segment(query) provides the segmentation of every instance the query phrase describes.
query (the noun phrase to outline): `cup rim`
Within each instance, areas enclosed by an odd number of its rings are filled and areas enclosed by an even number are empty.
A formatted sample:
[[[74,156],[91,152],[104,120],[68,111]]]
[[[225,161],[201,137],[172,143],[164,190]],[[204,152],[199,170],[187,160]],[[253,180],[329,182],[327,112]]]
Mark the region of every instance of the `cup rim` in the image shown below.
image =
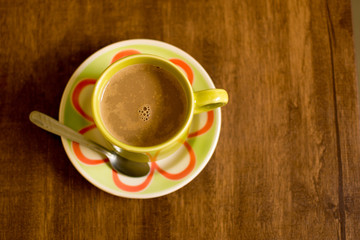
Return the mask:
[[[124,57],[118,60],[111,64],[102,72],[100,76],[95,83],[95,87],[93,91],[91,102],[91,106],[94,120],[95,124],[101,133],[110,143],[123,149],[129,151],[138,153],[155,152],[163,149],[171,145],[181,139],[181,136],[185,135],[190,126],[194,113],[194,96],[193,92],[192,87],[185,74],[180,68],[170,61],[162,57],[150,54],[144,54],[140,53]],[[188,111],[186,119],[183,124],[181,128],[170,138],[164,142],[156,145],[143,147],[139,146],[133,146],[122,142],[118,140],[113,136],[110,133],[106,128],[101,118],[99,100],[105,87],[101,87],[107,84],[111,77],[105,79],[106,74],[117,66],[125,61],[138,58],[154,59],[162,62],[174,69],[178,72],[182,79],[177,78],[177,80],[181,80],[184,84],[183,84],[186,96],[188,97]],[[140,62],[136,64],[141,64],[141,60]],[[121,67],[117,72],[121,70]]]

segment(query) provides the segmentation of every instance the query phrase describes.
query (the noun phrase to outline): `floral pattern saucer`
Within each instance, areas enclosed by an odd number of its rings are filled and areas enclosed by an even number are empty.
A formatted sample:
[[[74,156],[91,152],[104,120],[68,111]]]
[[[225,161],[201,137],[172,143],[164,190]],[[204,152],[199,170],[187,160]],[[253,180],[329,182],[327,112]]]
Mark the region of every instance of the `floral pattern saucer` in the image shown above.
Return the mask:
[[[136,178],[123,175],[112,170],[106,158],[87,148],[63,138],[62,143],[67,154],[74,167],[90,182],[97,187],[111,194],[127,198],[152,198],[162,196],[178,190],[196,177],[206,165],[214,152],[219,137],[221,124],[221,113],[220,109],[195,115],[187,139],[180,149],[172,155],[156,162],[156,156],[152,156],[152,160],[149,164],[151,169],[147,176]],[[90,99],[96,80],[109,64],[121,58],[132,54],[145,53],[161,56],[168,59],[181,68],[186,74],[195,91],[206,89],[215,87],[209,76],[199,63],[187,53],[169,44],[155,40],[137,39],[118,42],[101,49],[93,54],[79,66],[70,79],[62,96],[59,113],[59,120],[63,123],[96,142],[109,147],[107,143],[96,128],[91,114]]]

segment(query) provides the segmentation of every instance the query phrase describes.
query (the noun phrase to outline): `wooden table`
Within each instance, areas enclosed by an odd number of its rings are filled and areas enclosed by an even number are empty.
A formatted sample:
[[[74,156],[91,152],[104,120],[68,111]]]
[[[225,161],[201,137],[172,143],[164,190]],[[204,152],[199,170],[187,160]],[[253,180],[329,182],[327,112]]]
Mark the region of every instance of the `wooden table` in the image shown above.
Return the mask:
[[[225,0],[197,1],[35,1],[0,0],[0,79],[0,133],[0,239],[265,239],[332,239],[360,240],[360,186],[359,109],[354,54],[350,0],[281,1]],[[57,118],[61,96],[72,73],[88,56],[106,45],[123,40],[137,38],[157,39],[177,46],[196,58],[209,74],[217,87],[226,89],[230,97],[230,103],[222,109],[222,125],[220,138],[215,152],[206,168],[190,183],[176,192],[155,199],[139,200],[116,197],[98,189],[81,176],[69,161],[59,138],[43,131],[31,124],[28,119],[29,112],[36,109]]]

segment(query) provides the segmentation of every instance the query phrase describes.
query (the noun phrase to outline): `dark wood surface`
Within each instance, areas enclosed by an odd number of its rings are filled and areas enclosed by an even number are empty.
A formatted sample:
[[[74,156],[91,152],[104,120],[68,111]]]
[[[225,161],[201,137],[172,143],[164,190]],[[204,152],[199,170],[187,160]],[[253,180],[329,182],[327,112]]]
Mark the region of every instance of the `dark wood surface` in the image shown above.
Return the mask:
[[[262,1],[245,0],[177,1],[34,1],[0,0],[0,131],[2,136],[0,142],[0,239],[265,239],[341,239],[360,240],[360,158],[358,94],[354,55],[350,0]],[[216,86],[228,90],[230,102],[222,111],[222,130],[216,151],[206,168],[189,184],[174,193],[155,199],[137,200],[115,197],[98,189],[84,179],[72,165],[65,153],[59,138],[43,131],[31,124],[28,119],[29,112],[36,109],[57,118],[61,95],[72,73],[93,52],[111,43],[134,38],[146,38],[164,41],[183,49],[200,62],[212,78]]]

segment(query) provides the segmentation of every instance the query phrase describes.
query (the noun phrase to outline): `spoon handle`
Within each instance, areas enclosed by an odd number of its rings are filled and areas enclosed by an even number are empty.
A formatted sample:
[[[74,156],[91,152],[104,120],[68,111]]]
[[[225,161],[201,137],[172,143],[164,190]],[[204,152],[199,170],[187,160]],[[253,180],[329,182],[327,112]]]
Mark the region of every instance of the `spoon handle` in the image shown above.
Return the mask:
[[[64,137],[72,141],[76,142],[105,155],[107,155],[108,151],[101,146],[85,138],[83,135],[68,127],[56,120],[52,118],[47,115],[37,111],[32,111],[29,117],[30,121],[39,127],[47,131],[62,137]]]

